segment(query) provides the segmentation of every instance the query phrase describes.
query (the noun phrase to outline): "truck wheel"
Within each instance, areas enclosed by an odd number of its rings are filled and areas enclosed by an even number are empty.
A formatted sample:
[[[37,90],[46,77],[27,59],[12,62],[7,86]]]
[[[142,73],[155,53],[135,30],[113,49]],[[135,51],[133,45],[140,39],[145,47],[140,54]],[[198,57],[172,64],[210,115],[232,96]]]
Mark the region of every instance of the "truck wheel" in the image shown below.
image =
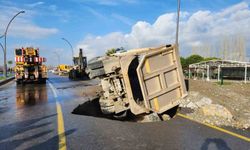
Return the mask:
[[[103,67],[103,63],[102,60],[98,60],[99,57],[98,57],[91,59],[88,63],[87,67],[90,69],[95,69],[102,68]]]
[[[77,74],[76,70],[70,70],[69,75],[69,79],[74,80],[77,78],[76,75]]]
[[[100,106],[101,112],[102,110],[102,113],[107,115],[108,114],[113,114],[115,111],[114,103],[112,101],[105,99],[102,97],[100,97],[98,102]]]
[[[123,119],[127,117],[127,113],[128,111],[126,109],[125,111],[115,114],[114,113],[114,118],[119,119]]]
[[[100,98],[99,103],[101,107],[107,107],[114,106],[114,102],[109,100],[102,100],[102,98]]]
[[[104,68],[99,68],[101,69],[90,70],[89,74],[89,78],[92,79],[96,78],[97,77],[102,76],[106,73],[105,72]]]
[[[100,107],[103,114],[108,115],[109,114],[113,114],[115,111],[115,107],[114,106],[110,106],[108,107]]]

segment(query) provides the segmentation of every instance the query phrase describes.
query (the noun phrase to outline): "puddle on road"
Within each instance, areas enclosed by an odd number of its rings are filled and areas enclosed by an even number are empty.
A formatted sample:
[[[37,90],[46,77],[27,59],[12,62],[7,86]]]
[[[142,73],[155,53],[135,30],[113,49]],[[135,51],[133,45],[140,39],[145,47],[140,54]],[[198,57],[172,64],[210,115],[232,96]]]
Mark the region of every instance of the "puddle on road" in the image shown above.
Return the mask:
[[[17,108],[20,108],[26,106],[30,106],[35,105],[39,103],[47,102],[48,98],[47,93],[47,88],[46,84],[26,84],[24,85],[17,85],[16,88],[16,104]]]

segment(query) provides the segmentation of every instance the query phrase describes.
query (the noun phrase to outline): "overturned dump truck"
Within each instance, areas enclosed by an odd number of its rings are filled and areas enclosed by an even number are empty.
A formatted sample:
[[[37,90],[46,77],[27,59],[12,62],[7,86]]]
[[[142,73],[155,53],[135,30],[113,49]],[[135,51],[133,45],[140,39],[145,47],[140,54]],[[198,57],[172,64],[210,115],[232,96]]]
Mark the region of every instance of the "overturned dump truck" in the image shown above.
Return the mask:
[[[94,71],[95,75],[91,78],[95,78],[97,77],[101,79],[102,92],[100,94],[99,102],[101,110],[105,114],[112,114],[115,116],[126,116],[128,111],[135,115],[142,115],[153,114],[161,117],[164,113],[173,108],[177,108],[183,98],[187,96],[187,93],[184,81],[179,55],[175,45],[168,45],[155,48],[147,48],[131,50],[123,53],[117,53],[110,56],[99,58],[89,64],[91,69],[90,74]]]

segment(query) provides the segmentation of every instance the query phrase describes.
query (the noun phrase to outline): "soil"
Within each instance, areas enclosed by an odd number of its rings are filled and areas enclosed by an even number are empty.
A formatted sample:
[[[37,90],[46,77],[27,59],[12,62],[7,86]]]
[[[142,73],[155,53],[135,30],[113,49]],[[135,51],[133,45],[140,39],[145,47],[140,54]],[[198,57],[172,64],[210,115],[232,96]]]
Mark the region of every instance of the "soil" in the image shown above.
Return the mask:
[[[190,108],[194,110],[186,114],[196,120],[220,126],[229,126],[244,129],[250,128],[250,84],[245,84],[242,82],[224,82],[224,85],[221,85],[216,82],[210,82],[198,80],[189,80],[189,86],[190,88],[189,95],[183,102],[181,106],[185,108]]]

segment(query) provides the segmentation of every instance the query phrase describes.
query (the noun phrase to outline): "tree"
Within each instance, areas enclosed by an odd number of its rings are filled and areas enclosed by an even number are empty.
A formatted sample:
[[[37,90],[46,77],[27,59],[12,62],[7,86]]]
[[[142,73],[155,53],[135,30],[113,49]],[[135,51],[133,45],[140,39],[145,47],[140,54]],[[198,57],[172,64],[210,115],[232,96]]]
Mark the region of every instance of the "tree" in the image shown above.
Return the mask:
[[[9,66],[9,71],[12,72],[12,67],[11,67],[13,63],[14,62],[10,60],[7,62],[10,67]]]
[[[198,55],[192,55],[186,58],[186,64],[189,65],[195,63],[197,63],[205,60],[204,59],[202,56]]]
[[[114,48],[107,50],[106,55],[109,56],[112,54],[116,53],[116,49]]]
[[[14,62],[10,60],[6,63],[8,63],[8,65],[12,65],[13,63]]]
[[[216,60],[221,60],[219,58],[215,57],[208,57],[203,59],[205,60],[203,61]]]
[[[183,69],[188,67],[188,65],[186,59],[184,57],[180,57],[181,64]]]
[[[127,51],[122,47],[118,48],[115,48],[109,49],[106,51],[106,55],[109,56],[112,54],[117,53],[115,52],[119,52],[122,53]]]

